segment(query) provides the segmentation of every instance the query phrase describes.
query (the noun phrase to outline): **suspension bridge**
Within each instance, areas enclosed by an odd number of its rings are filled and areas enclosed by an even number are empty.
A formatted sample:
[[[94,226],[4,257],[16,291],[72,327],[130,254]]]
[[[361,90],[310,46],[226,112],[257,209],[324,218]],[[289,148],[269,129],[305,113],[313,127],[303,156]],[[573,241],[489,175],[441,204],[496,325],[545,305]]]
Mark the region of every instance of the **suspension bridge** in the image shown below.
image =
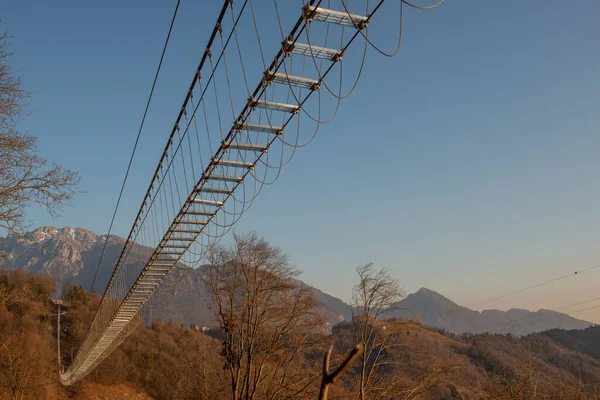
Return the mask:
[[[389,57],[398,52],[402,35],[402,9],[405,4],[417,8],[432,8],[438,5],[420,7],[404,1],[354,1],[312,1],[303,5],[273,1],[269,13],[247,0],[225,0],[219,14],[149,185],[90,327],[70,366],[60,372],[61,383],[70,385],[85,377],[117,347],[170,291],[185,272],[201,264],[210,246],[223,237],[251,206],[265,185],[272,184],[297,150],[313,140],[322,124],[332,121],[342,101],[353,92],[362,73],[369,47]],[[387,6],[396,7],[398,36],[395,50],[388,54],[379,48],[368,34],[374,28],[393,32],[389,19],[382,18],[380,26],[375,18]],[[141,260],[136,249],[154,249]],[[276,53],[273,58],[265,57],[269,52]],[[351,76],[349,85],[343,75]]]

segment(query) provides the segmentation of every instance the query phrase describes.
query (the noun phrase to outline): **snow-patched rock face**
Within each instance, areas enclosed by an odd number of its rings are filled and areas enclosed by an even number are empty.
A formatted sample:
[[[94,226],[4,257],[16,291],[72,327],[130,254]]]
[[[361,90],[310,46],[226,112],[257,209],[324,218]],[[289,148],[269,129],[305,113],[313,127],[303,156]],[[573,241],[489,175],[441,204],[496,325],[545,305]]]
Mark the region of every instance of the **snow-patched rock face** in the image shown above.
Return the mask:
[[[73,228],[67,227],[69,228],[64,228],[64,232],[71,237],[71,239],[75,240],[75,232]]]
[[[29,238],[29,243],[33,244],[34,243],[38,243],[46,240],[52,236],[48,233],[42,230],[36,230],[38,231],[34,231],[32,236],[30,240]]]
[[[24,269],[31,273],[52,275],[57,282],[59,289],[64,280],[78,276],[84,265],[83,254],[91,250],[96,244],[98,235],[81,228],[74,228],[70,227],[59,229],[47,225],[21,235],[12,234],[5,238],[0,238],[0,249],[6,257],[0,258],[0,268],[11,269]]]
[[[34,274],[43,274],[52,276],[56,280],[58,291],[68,281],[82,286],[89,290],[93,281],[102,249],[107,235],[98,235],[86,229],[69,227],[59,228],[44,226],[22,235],[10,234],[6,237],[0,237],[0,268],[7,269],[23,269]],[[125,242],[123,238],[111,235],[108,240],[107,244],[93,289],[99,292],[103,292]],[[151,253],[152,249],[134,245],[129,253],[128,261],[133,263],[146,260]]]

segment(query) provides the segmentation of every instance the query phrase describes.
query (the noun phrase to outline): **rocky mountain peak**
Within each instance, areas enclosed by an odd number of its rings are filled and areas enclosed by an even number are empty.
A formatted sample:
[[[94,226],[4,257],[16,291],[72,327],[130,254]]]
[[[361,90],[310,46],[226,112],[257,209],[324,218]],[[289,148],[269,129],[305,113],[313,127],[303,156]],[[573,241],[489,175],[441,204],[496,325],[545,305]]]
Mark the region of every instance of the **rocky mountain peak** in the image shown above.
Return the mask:
[[[44,226],[21,235],[17,234],[10,234],[4,238],[0,238],[0,250],[4,256],[0,260],[0,268],[11,269],[22,269],[35,274],[46,274],[55,278],[59,290],[63,282],[79,275],[84,266],[84,260],[87,253],[99,244],[99,236],[87,229],[70,227],[58,228],[51,226]]]

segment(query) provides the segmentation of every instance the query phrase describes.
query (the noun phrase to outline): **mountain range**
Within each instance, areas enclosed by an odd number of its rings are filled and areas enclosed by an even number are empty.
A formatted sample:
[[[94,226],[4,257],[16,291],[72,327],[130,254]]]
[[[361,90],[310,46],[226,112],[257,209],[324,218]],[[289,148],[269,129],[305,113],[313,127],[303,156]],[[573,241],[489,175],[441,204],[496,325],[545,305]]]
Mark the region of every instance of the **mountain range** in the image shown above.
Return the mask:
[[[107,235],[99,235],[82,228],[57,228],[44,226],[22,235],[10,234],[6,237],[0,237],[0,269],[22,269],[34,274],[51,275],[57,282],[58,288],[67,283],[81,285],[88,291],[96,273],[96,267]],[[556,328],[565,329],[583,329],[593,324],[555,311],[547,310],[530,311],[523,309],[475,311],[458,305],[435,291],[422,288],[391,307],[384,315],[388,318],[417,319],[424,324],[458,334],[487,332],[498,333],[510,333],[518,336]],[[183,324],[212,325],[214,320],[210,309],[211,295],[200,279],[200,270],[192,270],[182,277],[169,296],[153,312],[153,316]],[[110,236],[94,284],[94,291],[103,292],[125,241],[117,236]],[[319,309],[331,326],[339,322],[351,319],[351,307],[340,299],[313,288],[320,305]],[[153,249],[135,245],[130,253],[130,260],[135,261],[146,259]],[[303,281],[296,280],[297,285],[306,285]]]
[[[531,311],[524,309],[511,309],[507,311],[493,310],[475,311],[457,304],[437,292],[424,288],[422,288],[416,292],[409,295],[401,301],[393,306],[386,317],[417,318],[421,323],[458,334],[466,332],[473,333],[509,333],[519,336],[551,329],[585,329],[593,324],[589,322],[577,319],[569,315],[549,310],[541,309],[537,311]]]

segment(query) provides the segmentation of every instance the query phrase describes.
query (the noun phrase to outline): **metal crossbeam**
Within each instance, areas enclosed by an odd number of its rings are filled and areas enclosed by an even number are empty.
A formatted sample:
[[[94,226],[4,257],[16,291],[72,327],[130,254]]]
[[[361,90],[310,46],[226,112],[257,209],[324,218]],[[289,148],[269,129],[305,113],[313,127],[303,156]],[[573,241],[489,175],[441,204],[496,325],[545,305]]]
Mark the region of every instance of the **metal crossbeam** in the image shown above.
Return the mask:
[[[250,106],[274,111],[281,111],[285,112],[296,113],[299,111],[300,107],[297,105],[270,101],[262,100],[261,99],[257,100],[251,99],[250,102]]]
[[[195,198],[190,201],[197,204],[200,204],[210,206],[221,207],[223,204],[223,202],[221,201],[208,200],[200,198]]]
[[[336,62],[341,60],[342,54],[341,50],[332,49],[302,43],[287,41],[283,43],[283,48],[286,54],[295,54],[305,56],[312,56],[312,57],[324,59]]]
[[[266,152],[267,150],[267,146],[247,143],[238,143],[224,142],[223,147],[227,150],[231,149],[240,150],[253,151],[262,152]]]
[[[240,183],[243,181],[243,177],[230,176],[218,175],[210,175],[206,178],[209,180],[228,182]]]
[[[367,25],[368,21],[368,17],[351,14],[344,11],[338,11],[307,5],[304,9],[304,17],[307,22],[317,21],[348,26],[356,27],[359,29],[364,29]]]
[[[300,88],[304,88],[312,90],[318,90],[319,86],[319,81],[313,79],[302,77],[290,75],[284,73],[280,73],[268,71],[265,75],[265,81],[267,84],[271,83],[275,83],[294,86]]]
[[[237,123],[233,126],[235,131],[243,131],[241,130],[249,131],[266,133],[270,133],[278,135],[283,133],[283,128],[280,126],[273,126],[269,125],[257,124],[246,123],[242,124]]]
[[[245,168],[251,168],[255,165],[252,163],[243,161],[231,160],[217,159],[213,159],[213,163],[220,166],[230,167]]]

